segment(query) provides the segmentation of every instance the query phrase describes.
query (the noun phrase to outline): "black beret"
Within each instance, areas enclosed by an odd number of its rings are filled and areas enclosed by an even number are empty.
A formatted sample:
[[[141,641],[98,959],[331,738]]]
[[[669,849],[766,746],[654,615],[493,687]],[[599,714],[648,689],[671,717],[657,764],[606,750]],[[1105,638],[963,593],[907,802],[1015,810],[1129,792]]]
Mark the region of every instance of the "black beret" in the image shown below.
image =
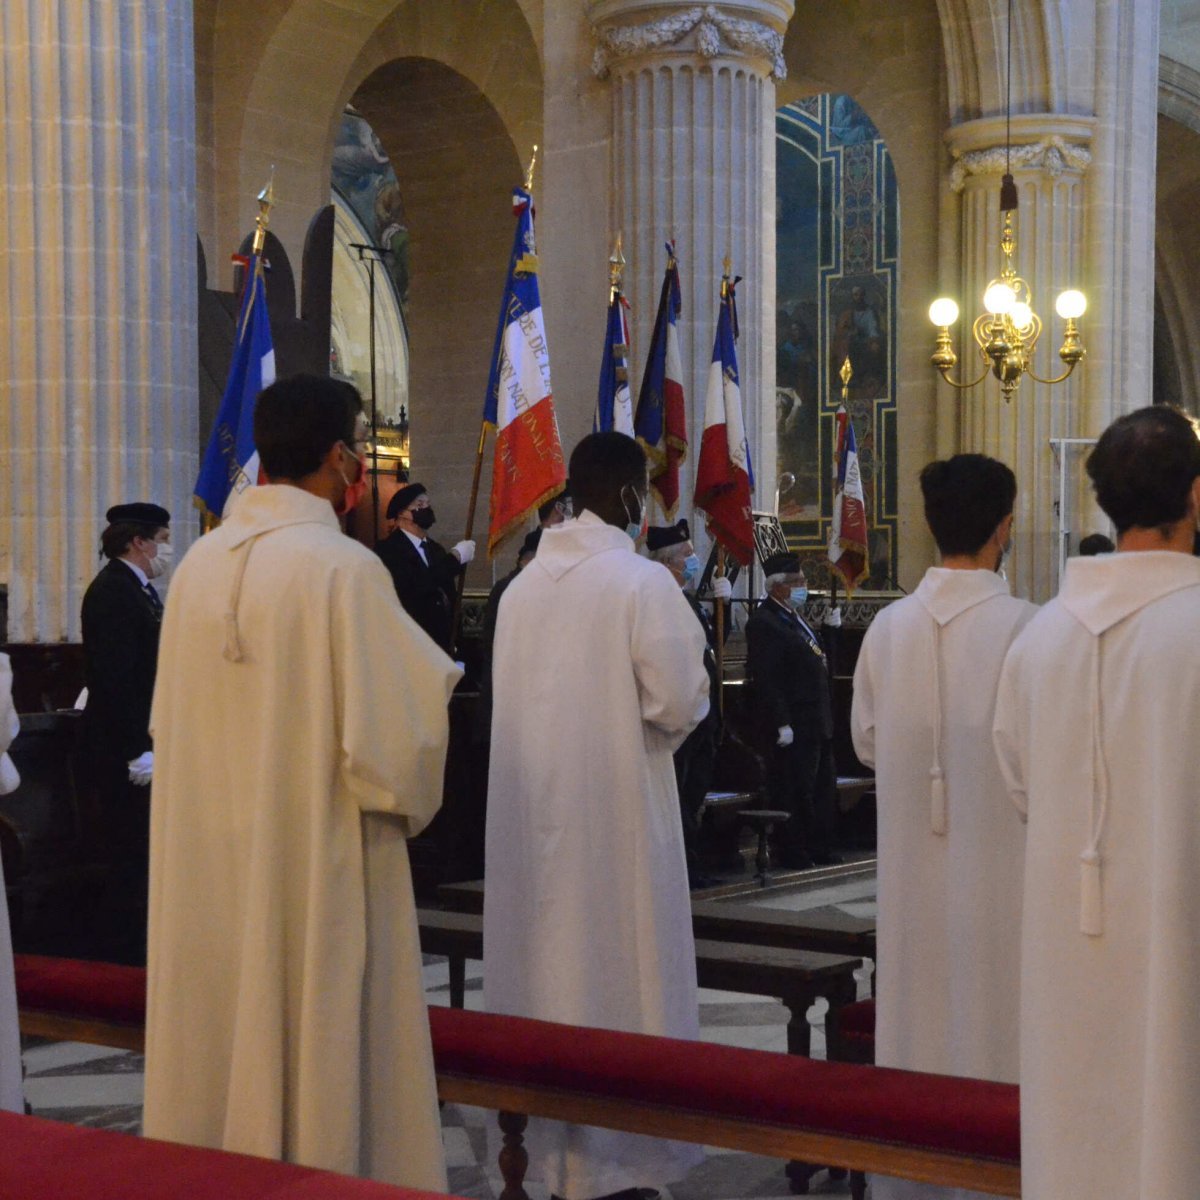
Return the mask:
[[[763,564],[764,573],[767,577],[778,575],[795,574],[801,570],[800,558],[798,554],[790,552],[781,552],[772,555],[765,560]]]
[[[400,488],[389,501],[386,511],[386,518],[390,520],[394,519],[421,495],[428,491],[422,483],[411,483]]]
[[[113,506],[106,512],[106,519],[109,524],[131,522],[160,527],[168,527],[170,522],[170,514],[166,509],[153,503],[136,502]]]
[[[647,529],[646,544],[648,551],[652,552],[691,540],[689,525],[686,519],[681,519],[673,526],[652,526]]]

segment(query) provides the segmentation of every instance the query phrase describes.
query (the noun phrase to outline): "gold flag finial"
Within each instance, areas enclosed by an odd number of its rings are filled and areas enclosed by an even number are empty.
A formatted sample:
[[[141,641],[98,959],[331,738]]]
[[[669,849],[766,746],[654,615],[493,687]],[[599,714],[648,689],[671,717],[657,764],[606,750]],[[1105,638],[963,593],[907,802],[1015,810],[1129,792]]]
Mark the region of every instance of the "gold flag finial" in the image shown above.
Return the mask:
[[[538,144],[533,144],[532,153],[526,173],[525,178],[525,190],[532,193],[535,168],[537,159],[538,149]]]
[[[613,251],[609,258],[610,280],[610,288],[613,295],[619,290],[626,261],[622,251],[622,235],[619,231],[616,235]]]
[[[844,405],[847,401],[849,383],[853,374],[849,355],[844,360],[839,372],[842,383],[842,401]]]
[[[730,278],[732,271],[732,260],[731,255],[727,253],[723,260],[723,274],[721,282],[720,294],[722,299],[725,299],[729,293]]]
[[[258,194],[256,198],[260,210],[256,217],[252,253],[259,256],[263,251],[269,222],[269,214],[274,202],[274,180],[275,168],[272,164],[271,174],[267,183]]]

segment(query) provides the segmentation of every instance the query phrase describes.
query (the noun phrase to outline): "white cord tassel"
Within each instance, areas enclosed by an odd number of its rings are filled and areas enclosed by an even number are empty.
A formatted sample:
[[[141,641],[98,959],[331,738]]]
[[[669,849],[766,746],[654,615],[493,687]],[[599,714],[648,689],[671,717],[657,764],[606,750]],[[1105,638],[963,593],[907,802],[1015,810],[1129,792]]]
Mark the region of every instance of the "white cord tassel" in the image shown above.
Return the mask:
[[[930,770],[931,788],[931,804],[930,817],[932,833],[939,836],[945,836],[947,829],[947,800],[944,776],[940,766],[935,766]]]
[[[1092,722],[1091,741],[1092,790],[1088,847],[1081,853],[1080,910],[1080,932],[1086,936],[1101,936],[1104,931],[1104,917],[1101,844],[1106,825],[1109,785],[1107,762],[1103,738],[1102,695],[1100,683],[1102,640],[1096,637],[1093,648],[1091,682]]]
[[[941,630],[935,619],[932,630],[933,661],[932,682],[932,746],[933,760],[930,770],[930,822],[933,835],[946,837],[948,822],[947,793],[941,762],[942,712],[940,677],[940,652]]]
[[[1081,855],[1080,929],[1086,936],[1099,936],[1103,934],[1104,926],[1103,899],[1101,877],[1101,856],[1096,849],[1089,849]]]
[[[236,611],[230,610],[225,614],[225,630],[226,634],[223,655],[228,661],[236,663],[244,660],[244,654],[239,633]]]

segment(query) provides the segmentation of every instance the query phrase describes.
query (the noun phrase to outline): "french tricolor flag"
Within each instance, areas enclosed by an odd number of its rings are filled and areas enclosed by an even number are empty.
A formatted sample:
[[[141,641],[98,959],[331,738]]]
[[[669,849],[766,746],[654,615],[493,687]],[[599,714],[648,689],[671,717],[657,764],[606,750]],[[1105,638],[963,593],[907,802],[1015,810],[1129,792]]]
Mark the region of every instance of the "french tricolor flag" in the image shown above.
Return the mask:
[[[267,308],[264,266],[261,254],[253,254],[247,261],[247,273],[239,312],[235,346],[230,372],[216,420],[202,463],[194,491],[195,505],[209,518],[221,519],[243,490],[260,482],[259,456],[253,440],[253,416],[258,393],[275,381],[275,361]]]
[[[709,533],[744,567],[751,563],[755,549],[751,508],[753,476],[742,408],[736,350],[737,325],[734,289],[738,280],[730,281],[727,273],[722,279],[720,308],[707,392],[705,417],[694,498],[694,505],[706,513]]]
[[[534,234],[532,197],[525,188],[516,188],[513,198],[517,227],[499,321],[483,418],[496,429],[489,537],[489,553],[534,510],[558,493],[566,482],[566,470],[553,403],[549,361],[537,275],[538,264]]]
[[[835,493],[828,545],[828,557],[832,568],[843,581],[850,595],[866,573],[868,533],[864,494],[853,425],[843,403],[836,412],[837,446],[835,456]]]
[[[681,293],[678,267],[673,243],[667,243],[668,261],[635,418],[635,434],[646,451],[650,466],[650,484],[669,523],[674,518],[679,498],[679,466],[685,460],[688,446],[686,408],[677,324],[681,309]]]

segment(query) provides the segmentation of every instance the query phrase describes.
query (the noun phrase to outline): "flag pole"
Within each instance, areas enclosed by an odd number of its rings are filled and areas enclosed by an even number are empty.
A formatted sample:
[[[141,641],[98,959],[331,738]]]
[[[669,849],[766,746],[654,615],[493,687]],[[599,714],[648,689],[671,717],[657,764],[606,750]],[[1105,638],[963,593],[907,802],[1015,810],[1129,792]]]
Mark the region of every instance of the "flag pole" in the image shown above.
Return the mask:
[[[723,690],[724,676],[725,600],[714,599],[715,647],[714,646],[718,688],[718,707],[720,718],[724,719],[724,695]],[[727,304],[729,296],[729,282],[732,265],[731,255],[727,254],[723,261],[724,272],[720,287],[720,301],[722,305]],[[724,578],[726,574],[725,547],[718,539],[717,547],[716,578]]]
[[[473,536],[475,519],[487,433],[487,423],[486,418],[481,424],[464,532],[464,540],[471,540]],[[460,629],[466,573],[465,568],[458,577],[451,631],[451,647],[456,649]],[[525,190],[531,194],[539,145],[534,144],[525,177]],[[501,351],[498,344],[497,354]]]
[[[716,665],[718,705],[719,716],[724,719],[724,698],[723,693],[724,671],[725,601],[718,599],[714,599],[715,645],[714,649]],[[718,541],[717,552],[716,577],[725,578],[725,549]]]
[[[265,245],[269,222],[269,214],[274,202],[274,182],[275,168],[272,164],[270,176],[266,184],[255,197],[260,211],[256,216],[251,252],[251,262],[246,269],[258,270]],[[201,508],[200,516],[201,536],[210,533],[220,525],[222,519],[218,514],[211,512],[206,506]],[[253,280],[248,278],[243,280],[243,293],[247,285],[252,285]],[[235,332],[235,353],[237,334],[241,330]]]

